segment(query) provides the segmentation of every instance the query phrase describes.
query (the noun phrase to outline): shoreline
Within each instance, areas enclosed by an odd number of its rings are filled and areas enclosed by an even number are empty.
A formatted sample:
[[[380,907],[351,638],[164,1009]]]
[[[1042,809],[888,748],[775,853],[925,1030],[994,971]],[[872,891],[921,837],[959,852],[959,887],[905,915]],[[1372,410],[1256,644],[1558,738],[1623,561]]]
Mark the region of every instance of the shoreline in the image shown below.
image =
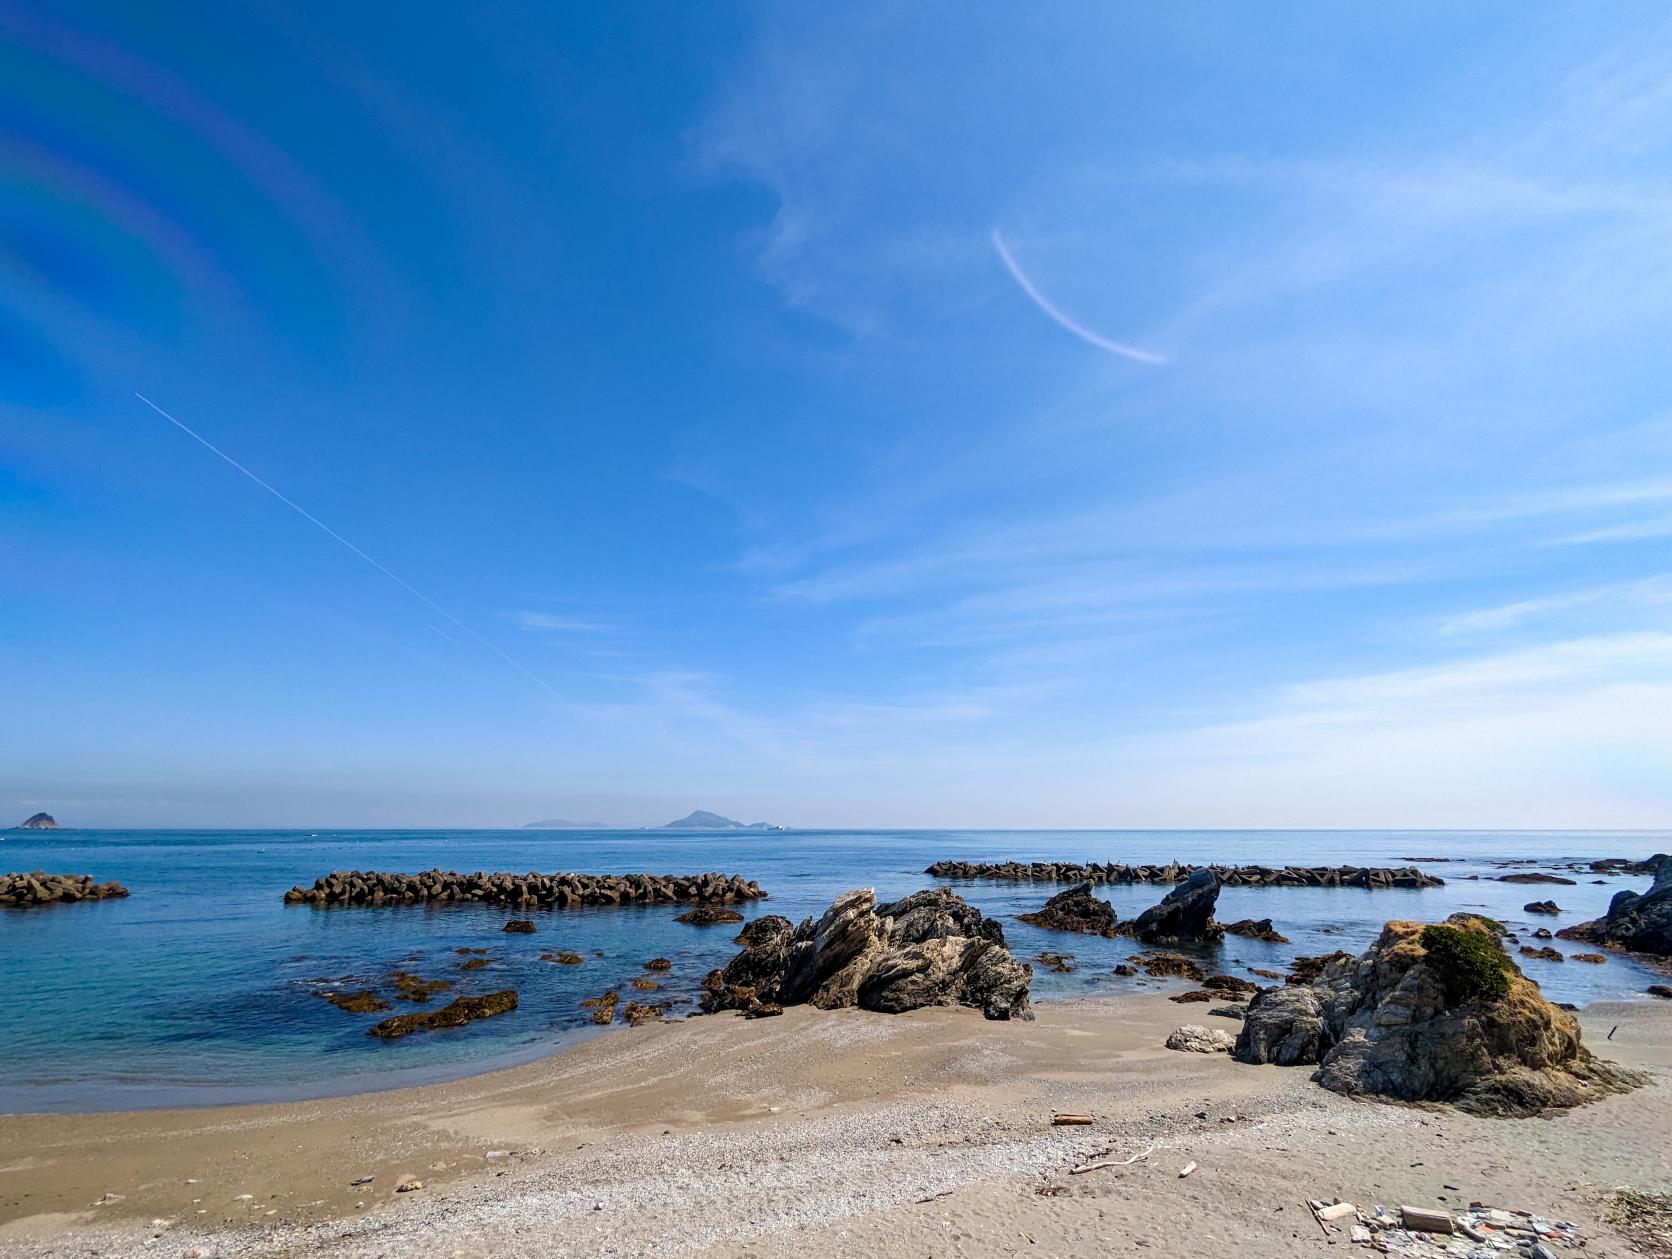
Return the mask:
[[[125,1253],[343,1255],[513,1252],[534,1255],[675,1253],[788,1254],[818,1246],[843,1254],[1005,1253],[1030,1219],[1060,1242],[1053,1254],[1106,1253],[1122,1237],[1146,1254],[1239,1255],[1327,1249],[1301,1198],[1434,1204],[1440,1194],[1578,1220],[1592,1239],[1610,1235],[1601,1209],[1586,1193],[1619,1182],[1652,1192],[1672,1192],[1672,1004],[1598,1003],[1580,1014],[1592,1052],[1651,1072],[1650,1087],[1541,1120],[1482,1120],[1443,1110],[1350,1101],[1316,1087],[1305,1070],[1250,1066],[1161,1048],[1166,1032],[1185,1022],[1223,1023],[1149,993],[1041,1002],[1036,1023],[989,1023],[970,1010],[927,1009],[896,1016],[797,1007],[770,1021],[711,1016],[619,1030],[526,1062],[442,1083],[267,1105],[0,1116],[0,1254]],[[1066,1169],[1086,1151],[1112,1145],[1121,1158],[1155,1141],[1158,1153],[1127,1167],[1071,1178]],[[1093,1128],[1051,1128],[1052,1109],[1098,1115]],[[394,1185],[411,1175],[424,1189],[396,1195]],[[1175,1175],[1187,1160],[1202,1166],[1187,1182]],[[946,1229],[968,1239],[948,1250]]]

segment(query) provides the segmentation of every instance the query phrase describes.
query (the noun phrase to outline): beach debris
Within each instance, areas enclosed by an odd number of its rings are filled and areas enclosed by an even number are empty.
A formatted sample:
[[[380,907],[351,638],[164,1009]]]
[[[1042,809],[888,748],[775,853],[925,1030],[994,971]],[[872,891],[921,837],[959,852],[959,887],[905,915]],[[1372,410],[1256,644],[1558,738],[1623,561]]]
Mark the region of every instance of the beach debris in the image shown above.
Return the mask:
[[[1456,1231],[1456,1225],[1450,1214],[1445,1212],[1403,1205],[1400,1209],[1401,1222],[1406,1230],[1427,1233],[1450,1234]]]
[[[1344,1217],[1348,1215],[1356,1215],[1358,1209],[1355,1204],[1348,1202],[1339,1202],[1314,1208],[1319,1219],[1327,1223]]]
[[[395,1186],[394,1193],[407,1193],[421,1190],[425,1187],[423,1181],[415,1176],[407,1176],[399,1180]]]
[[[1270,917],[1261,920],[1245,919],[1224,925],[1225,934],[1260,940],[1271,943],[1290,943],[1289,939],[1276,931]]]
[[[1088,1162],[1074,1166],[1069,1169],[1069,1175],[1078,1175],[1114,1167],[1129,1166],[1150,1156],[1156,1148],[1156,1143],[1152,1142],[1145,1149],[1123,1160],[1101,1160]]]
[[[120,1202],[125,1200],[125,1195],[118,1194],[106,1191],[93,1205],[106,1205]]]
[[[1117,863],[1031,862],[1008,861],[995,863],[942,860],[928,867],[925,872],[936,877],[952,879],[980,879],[997,881],[1111,884],[1180,884],[1203,870],[1211,870],[1225,886],[1274,887],[1351,887],[1369,890],[1394,888],[1409,889],[1442,886],[1444,881],[1410,866],[1395,868],[1366,868],[1347,865],[1335,867],[1190,866],[1172,862],[1165,865],[1128,865]]]
[[[1092,1114],[1056,1112],[1052,1112],[1052,1126],[1088,1126],[1095,1123],[1095,1118]]]
[[[1198,1025],[1183,1025],[1172,1032],[1165,1041],[1165,1049],[1203,1054],[1228,1053],[1236,1043],[1236,1038],[1226,1031],[1208,1028]]]
[[[337,871],[317,879],[311,888],[293,887],[283,897],[285,904],[395,906],[429,903],[469,902],[526,908],[695,903],[725,904],[758,900],[765,896],[758,883],[735,874],[665,875],[637,874],[612,875],[556,874],[464,873],[434,869],[417,874],[370,871]]]
[[[1050,898],[1040,910],[1018,915],[1018,921],[1047,930],[1098,935],[1113,938],[1118,932],[1118,917],[1110,905],[1092,895],[1092,882],[1083,882]]]
[[[234,1201],[254,1201],[254,1195],[249,1193],[235,1195]]]
[[[1455,914],[1442,925],[1390,922],[1364,956],[1333,961],[1312,985],[1267,990],[1253,1000],[1233,1054],[1242,1062],[1317,1065],[1316,1082],[1336,1093],[1401,1101],[1447,1102],[1475,1115],[1522,1117],[1576,1105],[1640,1086],[1644,1077],[1593,1057],[1581,1043],[1578,1020],[1548,1002],[1501,949],[1493,925],[1472,914]]]
[[[858,1008],[884,1013],[899,1013],[928,1006],[969,1006],[991,1019],[1031,1019],[1028,997],[1033,971],[1010,956],[1000,923],[983,915],[947,888],[922,891],[880,906],[871,888],[853,890],[838,897],[816,922],[810,918],[797,927],[780,915],[768,915],[750,922],[737,937],[744,949],[722,969],[712,971],[704,978],[701,1008],[706,1013],[748,1008],[758,1002],[782,1005],[809,1004],[821,1009]]]
[[[506,933],[533,933],[537,931],[536,924],[531,920],[525,919],[507,921],[501,930]]]
[[[700,906],[675,917],[675,921],[688,925],[705,926],[739,923],[743,921],[743,915],[734,909],[711,906]]]
[[[1191,1176],[1198,1168],[1198,1164],[1194,1161],[1189,1161],[1178,1173],[1178,1178],[1182,1179]]]
[[[497,1016],[518,1008],[518,995],[513,989],[498,992],[458,998],[441,1009],[421,1014],[404,1014],[388,1018],[368,1029],[368,1034],[385,1039],[401,1038],[415,1031],[461,1027],[473,1021]]]

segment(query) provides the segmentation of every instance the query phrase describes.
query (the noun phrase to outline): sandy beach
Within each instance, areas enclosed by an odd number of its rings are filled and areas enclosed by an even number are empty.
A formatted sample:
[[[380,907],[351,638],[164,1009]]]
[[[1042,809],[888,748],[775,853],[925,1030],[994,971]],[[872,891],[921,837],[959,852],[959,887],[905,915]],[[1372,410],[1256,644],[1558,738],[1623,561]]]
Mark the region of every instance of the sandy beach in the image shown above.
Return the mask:
[[[926,1009],[899,1016],[795,1008],[775,1019],[699,1018],[615,1032],[533,1064],[442,1085],[288,1105],[113,1114],[0,1116],[0,1253],[8,1255],[783,1255],[978,1256],[1020,1254],[1275,1255],[1326,1253],[1346,1239],[1322,1235],[1305,1199],[1449,1207],[1477,1200],[1578,1222],[1593,1256],[1638,1254],[1610,1227],[1605,1192],[1618,1185],[1665,1194],[1672,1183],[1672,1004],[1646,1002],[1592,1006],[1583,1016],[1587,1044],[1654,1077],[1651,1087],[1549,1118],[1489,1121],[1448,1110],[1352,1102],[1315,1087],[1307,1073],[1162,1049],[1165,1034],[1183,1022],[1236,1026],[1156,995],[1041,1004],[1036,1022],[990,1023],[968,1009]],[[1154,1147],[1129,1165],[1073,1176],[1068,1169],[1103,1150],[1120,1161]],[[1091,1127],[1052,1127],[1053,1110],[1094,1114]],[[424,1188],[396,1193],[408,1176]]]

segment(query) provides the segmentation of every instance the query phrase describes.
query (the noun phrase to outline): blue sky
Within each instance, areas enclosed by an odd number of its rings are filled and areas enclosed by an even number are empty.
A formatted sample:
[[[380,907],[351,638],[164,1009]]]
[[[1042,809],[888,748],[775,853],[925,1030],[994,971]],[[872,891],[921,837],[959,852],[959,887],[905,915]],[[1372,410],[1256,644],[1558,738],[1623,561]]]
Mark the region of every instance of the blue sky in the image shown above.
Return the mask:
[[[554,815],[653,824],[697,807],[803,825],[1192,826],[1664,826],[1672,814],[1672,21],[1661,4],[838,6],[0,4],[0,810],[92,825],[499,825]],[[393,581],[135,399],[139,391],[405,582]]]

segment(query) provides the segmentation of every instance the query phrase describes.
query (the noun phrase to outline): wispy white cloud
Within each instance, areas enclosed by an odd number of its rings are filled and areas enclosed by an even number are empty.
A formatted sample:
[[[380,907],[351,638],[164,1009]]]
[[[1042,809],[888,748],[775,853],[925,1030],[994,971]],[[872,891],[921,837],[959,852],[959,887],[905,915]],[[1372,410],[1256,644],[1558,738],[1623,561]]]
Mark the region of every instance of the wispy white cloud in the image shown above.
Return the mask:
[[[1064,312],[1042,292],[1021,267],[1006,244],[999,230],[994,228],[989,237],[998,256],[1015,282],[1036,306],[1054,322],[1075,336],[1095,347],[1133,361],[1153,365],[1160,365],[1169,362],[1167,356],[1114,341],[1089,329]]]
[[[600,623],[580,618],[526,610],[514,613],[513,618],[524,631],[593,632],[602,631],[610,627]]]

